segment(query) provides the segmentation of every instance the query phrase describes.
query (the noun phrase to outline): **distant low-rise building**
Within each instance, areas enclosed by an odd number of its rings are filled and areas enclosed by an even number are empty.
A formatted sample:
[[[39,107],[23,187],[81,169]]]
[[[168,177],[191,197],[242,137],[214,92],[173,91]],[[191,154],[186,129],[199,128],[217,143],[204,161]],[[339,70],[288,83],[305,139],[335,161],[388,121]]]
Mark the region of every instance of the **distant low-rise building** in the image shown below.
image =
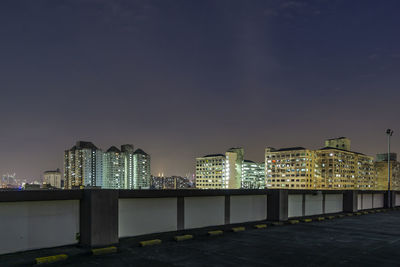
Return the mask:
[[[195,186],[194,185],[188,178],[179,176],[164,177],[160,176],[153,176],[151,177],[150,188],[153,189],[187,189],[192,188]]]
[[[60,189],[64,188],[64,181],[62,177],[62,175],[59,169],[54,170],[50,171],[45,171],[43,175],[43,184],[46,186],[44,187],[56,188]]]

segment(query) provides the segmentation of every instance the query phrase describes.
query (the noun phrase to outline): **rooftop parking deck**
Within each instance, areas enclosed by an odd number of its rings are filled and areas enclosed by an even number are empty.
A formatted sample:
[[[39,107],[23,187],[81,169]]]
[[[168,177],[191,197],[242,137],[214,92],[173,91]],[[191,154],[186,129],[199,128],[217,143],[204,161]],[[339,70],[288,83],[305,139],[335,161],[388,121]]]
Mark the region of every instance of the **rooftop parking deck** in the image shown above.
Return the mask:
[[[0,256],[1,266],[33,263],[35,257],[65,253],[71,256],[66,261],[54,263],[54,266],[177,266],[399,266],[400,256],[400,210],[391,210],[386,212],[340,217],[329,219],[326,215],[324,221],[313,220],[310,224],[302,221],[293,225],[286,223],[280,226],[268,225],[267,229],[256,229],[252,226],[256,223],[240,224],[246,227],[246,231],[235,233],[230,231],[231,225],[185,231],[195,237],[191,240],[177,242],[173,240],[174,233],[166,233],[121,239],[119,245],[117,253],[99,256],[90,255],[88,249],[71,246],[12,254]],[[146,247],[139,247],[139,241],[155,238],[162,239],[162,244]],[[223,235],[217,236],[208,236],[207,232],[211,229],[223,229]]]

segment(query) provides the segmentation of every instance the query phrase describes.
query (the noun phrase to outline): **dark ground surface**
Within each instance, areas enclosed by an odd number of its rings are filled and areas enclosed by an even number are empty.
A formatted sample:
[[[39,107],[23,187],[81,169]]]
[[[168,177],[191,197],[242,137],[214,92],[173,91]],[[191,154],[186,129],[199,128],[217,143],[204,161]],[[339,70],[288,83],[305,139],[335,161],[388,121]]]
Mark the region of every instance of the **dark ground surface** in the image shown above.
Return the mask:
[[[36,257],[64,253],[70,255],[69,259],[63,262],[54,263],[48,266],[181,266],[346,266],[400,266],[400,211],[389,211],[388,212],[341,218],[319,222],[301,223],[294,225],[270,226],[266,229],[253,229],[251,224],[246,225],[246,231],[237,233],[225,231],[224,235],[212,237],[206,235],[206,229],[195,230],[190,232],[196,237],[192,240],[176,242],[171,239],[177,233],[170,233],[120,240],[119,253],[99,256],[93,256],[89,254],[87,249],[76,247],[65,247],[20,253],[0,256],[0,266],[19,265],[25,264]],[[163,240],[163,244],[147,247],[139,247],[137,241],[158,238]]]

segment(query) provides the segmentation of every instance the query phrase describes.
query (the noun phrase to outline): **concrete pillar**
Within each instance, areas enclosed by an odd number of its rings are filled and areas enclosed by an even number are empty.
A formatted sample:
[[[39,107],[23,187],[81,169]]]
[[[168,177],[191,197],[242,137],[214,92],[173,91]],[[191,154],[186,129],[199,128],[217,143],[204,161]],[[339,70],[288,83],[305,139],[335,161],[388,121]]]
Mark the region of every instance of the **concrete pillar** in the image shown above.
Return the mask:
[[[267,220],[272,221],[287,221],[288,219],[288,190],[282,189],[283,190],[277,189],[270,189],[272,190],[268,190],[267,201]]]
[[[358,210],[358,191],[348,190],[343,193],[343,211],[346,212],[357,212]]]
[[[96,247],[106,246],[113,244],[117,244],[119,239],[118,234],[118,190],[93,189],[89,189],[83,191],[83,197],[80,203],[80,243],[85,246]]]
[[[385,192],[384,197],[384,208],[392,208],[396,206],[396,196],[394,191],[391,191],[390,194],[390,199],[391,197],[390,201],[391,205],[389,205],[388,198],[388,192]]]
[[[184,230],[184,223],[185,225],[184,216],[185,218],[184,209],[184,205],[185,201],[184,197],[178,197],[177,200],[177,230]]]
[[[225,198],[225,209],[224,207],[225,212],[224,216],[225,220],[224,219],[225,224],[230,224],[230,195],[226,195]]]

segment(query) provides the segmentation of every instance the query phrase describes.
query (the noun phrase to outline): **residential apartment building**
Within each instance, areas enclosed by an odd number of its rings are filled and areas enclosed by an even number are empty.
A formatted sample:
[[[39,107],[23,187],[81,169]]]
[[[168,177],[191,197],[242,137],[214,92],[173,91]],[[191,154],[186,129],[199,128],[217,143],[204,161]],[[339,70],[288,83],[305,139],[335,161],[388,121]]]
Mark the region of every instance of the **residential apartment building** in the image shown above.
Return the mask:
[[[203,189],[223,189],[228,188],[228,184],[226,182],[226,173],[230,171],[225,168],[227,163],[226,160],[226,156],[222,154],[210,154],[212,155],[207,155],[203,157],[196,158],[196,188]]]
[[[150,181],[151,177],[150,168],[150,160],[151,160],[150,156],[141,149],[137,149],[133,154],[133,187],[136,189],[146,189],[150,188]]]
[[[124,168],[124,188],[127,189],[134,189],[134,176],[133,167],[134,165],[133,160],[134,150],[134,146],[130,144],[126,144],[121,146],[121,151],[124,163],[123,162]]]
[[[120,150],[114,146],[112,146],[104,153],[103,160],[103,188],[108,189],[126,189],[125,178],[125,160]]]
[[[109,189],[136,189],[149,187],[150,173],[150,156],[140,149],[134,151],[133,145],[129,144],[122,145],[120,149],[114,146],[110,147],[105,153],[90,142],[79,141],[70,150],[66,150],[64,154],[64,171],[65,187],[69,189],[74,188],[88,186],[94,186]]]
[[[321,178],[315,167],[316,163],[316,152],[302,147],[296,147],[277,149],[267,147],[265,150],[265,167],[266,187],[269,188],[304,189],[313,189],[320,188]]]
[[[259,164],[248,160],[244,160],[244,152],[243,148],[232,148],[227,150],[225,154],[213,154],[202,157],[196,158],[196,188],[203,189],[228,189],[251,188],[265,188],[265,179],[264,164]]]
[[[310,150],[302,147],[286,148],[276,150],[272,148],[266,148],[265,156],[266,162],[266,170],[267,188],[311,189],[326,189],[339,190],[352,189],[369,190],[374,189],[375,181],[375,175],[373,158],[369,156],[356,152],[350,151],[350,139],[343,137],[333,139],[329,139],[325,141],[326,147],[316,150]]]
[[[318,170],[321,174],[322,180],[321,189],[332,189],[336,190],[345,189],[373,189],[374,187],[375,176],[373,158],[369,156],[359,153],[336,148],[326,147],[316,151],[318,160]]]
[[[78,141],[75,146],[68,150],[64,151],[64,176],[66,185],[65,186],[67,189],[76,188],[84,186],[102,186],[102,168],[103,152],[99,149],[92,143],[83,141]]]
[[[242,173],[242,167],[244,159],[244,152],[243,148],[230,148],[225,154],[226,159],[225,170],[225,174],[222,178],[223,188],[233,189],[237,189],[241,187]]]

